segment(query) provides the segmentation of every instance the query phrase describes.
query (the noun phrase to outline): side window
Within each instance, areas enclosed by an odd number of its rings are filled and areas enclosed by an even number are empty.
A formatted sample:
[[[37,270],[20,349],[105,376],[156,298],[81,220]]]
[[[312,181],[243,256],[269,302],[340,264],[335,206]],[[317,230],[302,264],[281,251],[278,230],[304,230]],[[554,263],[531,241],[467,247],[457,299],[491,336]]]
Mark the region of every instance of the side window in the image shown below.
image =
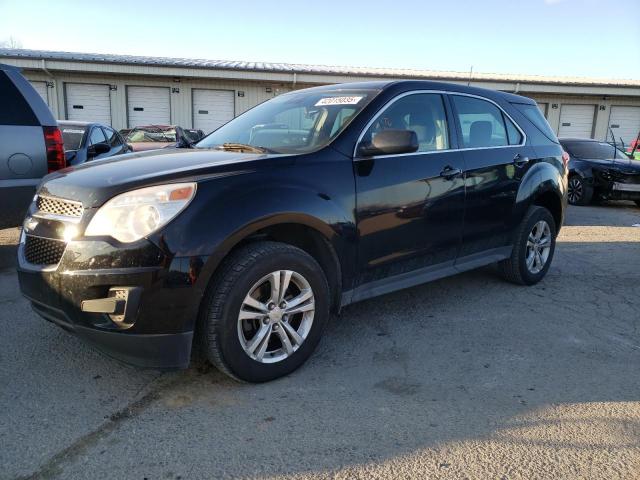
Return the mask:
[[[104,134],[101,128],[97,127],[96,127],[92,129],[89,139],[89,145],[93,145],[99,143],[106,143],[106,139]]]
[[[342,108],[337,114],[332,127],[330,135],[331,138],[347,124],[353,117],[356,111],[356,108]]]
[[[103,127],[104,132],[107,138],[108,143],[112,148],[121,145],[122,143],[121,137],[112,129],[107,127]]]
[[[456,113],[458,121],[462,134],[462,143],[465,148],[472,148],[505,146],[509,144],[503,116],[501,110],[496,106],[488,101],[472,97],[457,95],[452,95],[452,99],[456,109]]]
[[[378,132],[389,129],[411,130],[416,132],[419,144],[418,152],[441,150],[449,148],[448,126],[442,96],[438,94],[412,94],[401,98],[392,104],[383,111],[369,128],[363,137],[363,142],[371,142]]]
[[[506,125],[508,137],[509,145],[517,145],[522,143],[523,138],[520,132],[509,118],[503,114],[503,117]]]

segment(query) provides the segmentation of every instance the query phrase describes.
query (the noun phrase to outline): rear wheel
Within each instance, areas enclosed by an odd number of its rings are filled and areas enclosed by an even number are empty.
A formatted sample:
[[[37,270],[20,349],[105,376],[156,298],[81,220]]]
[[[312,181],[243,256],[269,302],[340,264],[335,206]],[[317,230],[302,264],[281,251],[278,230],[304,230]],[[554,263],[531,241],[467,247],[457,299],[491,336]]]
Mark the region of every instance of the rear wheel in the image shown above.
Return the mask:
[[[290,373],[304,363],[316,347],[329,316],[329,288],[322,269],[312,257],[302,250],[289,245],[273,242],[257,242],[241,248],[230,256],[224,263],[208,291],[201,313],[205,352],[210,361],[223,372],[235,378],[250,382],[261,382],[271,380]]]
[[[568,200],[571,205],[580,205],[582,206],[587,205],[591,202],[593,195],[593,188],[585,182],[583,178],[578,175],[574,175],[569,178],[568,187]]]
[[[635,202],[638,207],[640,207],[640,200],[636,200]]]
[[[540,281],[546,274],[549,268],[554,254],[556,241],[556,228],[554,218],[545,207],[533,206],[529,210],[518,229],[510,258],[500,262],[498,266],[504,278],[511,282],[523,285],[532,285]]]

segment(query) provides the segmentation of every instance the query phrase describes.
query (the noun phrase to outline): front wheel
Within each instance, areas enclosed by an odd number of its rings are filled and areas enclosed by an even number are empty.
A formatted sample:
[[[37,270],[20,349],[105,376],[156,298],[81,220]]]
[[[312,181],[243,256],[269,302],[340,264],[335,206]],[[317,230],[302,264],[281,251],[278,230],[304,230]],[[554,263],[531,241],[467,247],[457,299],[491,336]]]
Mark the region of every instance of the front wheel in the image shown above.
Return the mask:
[[[556,242],[556,227],[554,219],[550,212],[545,207],[533,206],[529,210],[518,228],[511,256],[498,264],[503,277],[511,282],[523,285],[532,285],[539,282],[546,274],[553,258]]]
[[[234,378],[250,382],[268,381],[288,374],[304,363],[316,347],[329,317],[329,288],[323,271],[315,259],[302,250],[287,244],[272,242],[256,242],[240,248],[225,260],[208,291],[201,312],[201,321],[205,352],[210,361],[223,372]]]
[[[581,206],[588,205],[591,201],[593,197],[593,187],[587,184],[583,178],[576,174],[569,178],[567,195],[569,203],[573,205],[577,205]]]

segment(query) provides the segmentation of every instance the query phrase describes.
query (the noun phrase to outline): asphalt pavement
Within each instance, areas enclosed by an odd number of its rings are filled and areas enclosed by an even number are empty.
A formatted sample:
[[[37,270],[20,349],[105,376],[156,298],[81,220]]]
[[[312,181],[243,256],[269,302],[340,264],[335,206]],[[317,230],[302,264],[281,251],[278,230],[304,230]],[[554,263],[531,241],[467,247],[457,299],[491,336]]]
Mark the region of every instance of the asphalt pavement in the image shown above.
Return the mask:
[[[510,479],[555,478],[632,479],[640,477],[640,231],[640,210],[630,203],[570,208],[552,266],[546,279],[532,288],[505,284],[489,267],[350,306],[329,325],[316,352],[305,366],[286,378],[262,385],[237,384],[200,361],[185,371],[164,373],[125,366],[96,352],[82,342],[36,316],[19,293],[16,276],[11,267],[0,272],[0,478],[77,479],[326,478],[437,478]]]

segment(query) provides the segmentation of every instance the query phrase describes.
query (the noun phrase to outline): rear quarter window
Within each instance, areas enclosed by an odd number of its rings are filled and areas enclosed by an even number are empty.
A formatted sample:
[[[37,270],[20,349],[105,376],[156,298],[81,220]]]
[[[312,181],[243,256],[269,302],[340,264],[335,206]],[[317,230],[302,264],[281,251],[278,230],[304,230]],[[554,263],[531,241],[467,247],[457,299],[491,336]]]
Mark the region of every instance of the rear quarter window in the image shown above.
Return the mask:
[[[5,72],[0,71],[0,93],[2,97],[2,104],[0,108],[0,125],[8,125],[35,126],[39,125],[38,121],[29,104]]]
[[[538,106],[529,104],[521,104],[515,103],[511,104],[530,121],[534,126],[538,130],[548,139],[554,143],[558,144],[559,142],[555,134],[542,114]]]

